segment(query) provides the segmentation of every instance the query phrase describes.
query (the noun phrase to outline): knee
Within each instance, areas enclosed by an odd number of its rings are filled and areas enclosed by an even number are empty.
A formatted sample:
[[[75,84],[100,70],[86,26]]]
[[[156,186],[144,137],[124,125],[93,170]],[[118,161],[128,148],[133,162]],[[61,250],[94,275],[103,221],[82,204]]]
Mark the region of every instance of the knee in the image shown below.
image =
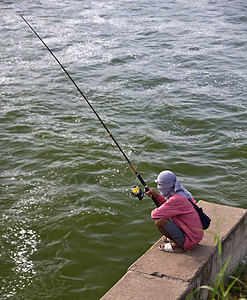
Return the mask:
[[[167,219],[156,219],[155,222],[155,226],[158,228],[162,228],[167,225],[167,224],[169,220]]]

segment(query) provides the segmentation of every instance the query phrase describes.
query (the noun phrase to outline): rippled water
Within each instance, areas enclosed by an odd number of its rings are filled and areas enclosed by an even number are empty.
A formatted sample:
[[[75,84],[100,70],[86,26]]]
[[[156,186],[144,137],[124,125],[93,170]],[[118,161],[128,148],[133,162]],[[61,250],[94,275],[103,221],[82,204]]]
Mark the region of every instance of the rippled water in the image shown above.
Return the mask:
[[[1,299],[99,299],[126,271],[129,265],[134,261],[160,237],[150,218],[150,211],[155,207],[148,197],[140,202],[129,194],[131,187],[139,183],[133,172],[90,109],[49,53],[17,14],[23,14],[65,66],[111,131],[137,170],[152,189],[157,174],[164,169],[173,170],[185,187],[189,189],[197,200],[201,199],[211,202],[246,208],[247,142],[246,128],[247,78],[246,60],[247,56],[247,1],[151,1],[112,0],[108,1],[51,0],[27,1],[0,1],[1,26],[0,35],[1,50],[0,89],[1,202],[0,253]]]

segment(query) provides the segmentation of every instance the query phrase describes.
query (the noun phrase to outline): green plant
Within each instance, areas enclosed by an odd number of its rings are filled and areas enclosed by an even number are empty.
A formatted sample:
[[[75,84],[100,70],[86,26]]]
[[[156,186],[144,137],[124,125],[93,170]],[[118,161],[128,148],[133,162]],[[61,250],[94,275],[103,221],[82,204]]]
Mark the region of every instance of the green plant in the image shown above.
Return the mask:
[[[231,290],[235,284],[236,283],[238,283],[246,289],[247,285],[238,278],[233,276],[229,276],[228,279],[228,284],[225,284],[226,274],[227,267],[231,258],[232,257],[229,257],[224,265],[222,263],[222,245],[220,240],[220,236],[217,234],[215,234],[215,241],[217,242],[219,258],[220,258],[220,271],[217,275],[215,283],[213,287],[207,286],[208,285],[198,287],[191,293],[187,299],[188,300],[196,293],[200,290],[202,289],[206,289],[210,291],[210,293],[208,299],[213,300],[218,299],[216,300],[225,299],[233,299],[230,295]],[[245,297],[243,296],[242,295],[241,288],[240,287],[239,292],[240,297]],[[240,300],[246,299],[247,298],[236,298]]]
[[[229,290],[229,296],[231,300],[238,299],[247,299],[247,262],[246,260],[242,260],[244,261],[240,262],[237,268],[232,275],[233,276],[228,276],[225,281],[225,285],[226,287],[230,286],[235,279],[237,279],[238,280],[234,282],[236,283],[230,287],[232,288]]]

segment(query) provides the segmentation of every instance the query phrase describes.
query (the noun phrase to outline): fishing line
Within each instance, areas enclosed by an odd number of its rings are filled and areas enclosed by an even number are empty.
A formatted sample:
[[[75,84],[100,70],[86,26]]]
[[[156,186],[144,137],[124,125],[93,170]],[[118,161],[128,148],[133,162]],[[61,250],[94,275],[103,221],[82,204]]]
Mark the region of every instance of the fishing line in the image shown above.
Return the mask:
[[[22,19],[28,26],[32,31],[38,38],[60,66],[69,78],[76,88],[81,95],[94,113],[111,138],[122,154],[134,172],[146,191],[150,191],[147,185],[141,176],[136,170],[133,165],[120,146],[103,121],[96,111],[92,105],[83,93],[71,76],[52,51],[50,49],[47,45],[39,35],[23,16],[19,14]],[[135,186],[132,190],[133,195],[137,197],[141,201],[144,195],[144,194],[139,187]],[[152,198],[157,207],[159,205],[157,201],[153,195]]]

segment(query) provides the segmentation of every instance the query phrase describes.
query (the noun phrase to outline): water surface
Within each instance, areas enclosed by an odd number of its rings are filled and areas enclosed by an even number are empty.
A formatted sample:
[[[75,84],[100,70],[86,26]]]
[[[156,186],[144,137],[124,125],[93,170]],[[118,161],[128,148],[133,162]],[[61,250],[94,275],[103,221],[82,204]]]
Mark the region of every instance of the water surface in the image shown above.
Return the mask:
[[[0,91],[1,199],[1,229],[0,253],[1,299],[99,299],[126,271],[129,266],[160,237],[149,215],[155,205],[146,197],[140,202],[131,196],[130,189],[140,182],[85,102],[45,48],[17,14],[23,14],[57,56],[95,108],[138,171],[151,188],[155,188],[154,180],[159,172],[165,169],[174,171],[184,186],[191,191],[196,199],[237,207],[246,208],[247,147],[246,120],[247,72],[246,68],[247,38],[247,6],[245,1],[199,1],[191,3],[183,0],[177,1],[113,1],[45,0],[27,1],[1,1],[0,60]]]

